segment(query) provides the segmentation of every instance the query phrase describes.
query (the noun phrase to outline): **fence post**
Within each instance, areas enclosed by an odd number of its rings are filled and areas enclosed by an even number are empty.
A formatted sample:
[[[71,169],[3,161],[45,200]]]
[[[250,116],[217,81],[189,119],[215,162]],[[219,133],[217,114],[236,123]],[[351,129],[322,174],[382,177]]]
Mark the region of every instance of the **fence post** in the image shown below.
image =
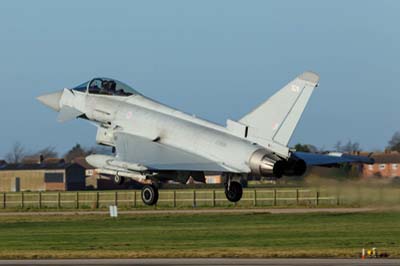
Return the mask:
[[[340,194],[339,189],[337,189],[336,196],[336,205],[339,206],[340,204]]]
[[[193,190],[193,208],[196,208],[196,190]]]
[[[38,204],[40,210],[42,207],[42,192],[39,192],[38,199]]]
[[[216,205],[216,193],[215,189],[213,189],[212,194],[212,206],[215,207]]]
[[[319,195],[320,197],[319,193],[320,195],[319,190],[317,190],[316,195],[316,206],[320,205],[319,204]]]
[[[299,203],[299,189],[296,189],[296,204],[298,207]]]
[[[118,206],[118,191],[115,191],[114,200],[114,205],[117,206]]]
[[[274,192],[273,195],[274,202],[274,206],[277,206],[277,190],[275,189],[272,191]]]
[[[21,208],[24,208],[24,192],[21,192]]]
[[[134,192],[134,208],[138,207],[137,206],[136,197],[137,197],[136,193],[136,189]]]
[[[79,209],[79,192],[76,192],[75,203],[76,201],[76,209]]]
[[[99,198],[100,196],[98,191],[96,191],[96,201],[95,206],[97,210],[99,207]]]
[[[254,197],[254,207],[258,206],[257,205],[257,191],[258,190],[254,189],[254,195],[253,193]]]
[[[173,193],[173,208],[176,208],[176,190],[174,190]]]
[[[3,209],[7,208],[6,207],[6,192],[3,192]]]
[[[57,208],[59,208],[60,210],[61,206],[61,194],[59,191],[57,194]]]

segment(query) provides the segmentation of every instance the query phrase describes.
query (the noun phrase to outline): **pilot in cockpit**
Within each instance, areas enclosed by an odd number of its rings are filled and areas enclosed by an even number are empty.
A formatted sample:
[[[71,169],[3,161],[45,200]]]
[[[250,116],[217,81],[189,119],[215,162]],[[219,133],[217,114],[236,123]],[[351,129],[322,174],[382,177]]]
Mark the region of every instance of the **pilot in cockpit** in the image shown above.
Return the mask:
[[[84,91],[87,89],[90,94],[94,94],[114,96],[130,96],[134,94],[138,94],[139,93],[121,82],[115,80],[102,78],[95,78],[88,82],[87,82],[76,87],[73,89],[80,91]]]
[[[115,95],[116,93],[116,85],[115,81],[111,80],[103,80],[101,84],[101,87],[100,94],[109,95]]]
[[[107,80],[103,80],[101,83],[101,86],[99,94],[106,95],[110,94],[109,93],[109,82]]]
[[[96,81],[92,82],[91,82],[89,89],[89,92],[92,93],[99,93],[100,89],[98,86]]]
[[[109,89],[110,95],[116,95],[116,82],[112,80],[110,81],[109,82]]]

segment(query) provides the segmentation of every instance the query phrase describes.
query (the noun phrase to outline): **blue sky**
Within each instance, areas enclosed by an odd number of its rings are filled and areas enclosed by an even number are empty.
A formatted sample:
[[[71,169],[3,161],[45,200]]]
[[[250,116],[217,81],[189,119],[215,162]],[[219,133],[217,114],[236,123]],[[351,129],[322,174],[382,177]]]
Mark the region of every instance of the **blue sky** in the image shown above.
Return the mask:
[[[37,102],[34,98],[41,94],[76,85],[95,76],[107,76],[116,78],[129,84],[144,94],[172,106],[222,124],[229,118],[238,119],[304,70],[317,71],[321,77],[320,86],[314,94],[291,142],[311,143],[320,147],[331,148],[339,140],[345,141],[349,139],[360,142],[363,149],[383,149],[395,131],[400,130],[398,110],[400,94],[398,79],[400,75],[400,30],[400,1],[225,1],[1,1],[0,6],[0,78],[1,84],[0,115],[0,156],[5,154],[15,141],[19,141],[32,151],[52,144],[62,153],[78,142],[88,147],[94,144],[95,128],[84,121],[75,121],[63,124],[56,123],[56,114]]]

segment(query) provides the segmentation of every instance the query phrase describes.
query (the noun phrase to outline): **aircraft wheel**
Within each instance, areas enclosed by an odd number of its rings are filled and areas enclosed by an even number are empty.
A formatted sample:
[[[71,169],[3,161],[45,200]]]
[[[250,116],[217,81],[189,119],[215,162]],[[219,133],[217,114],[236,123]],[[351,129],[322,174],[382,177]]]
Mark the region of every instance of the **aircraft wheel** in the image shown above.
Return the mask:
[[[118,185],[121,185],[124,181],[124,177],[117,175],[115,175],[113,179],[114,183]]]
[[[153,185],[145,185],[142,189],[141,195],[143,203],[150,206],[156,204],[158,200],[159,194],[158,189]]]
[[[242,186],[239,182],[233,181],[231,181],[228,190],[228,184],[225,189],[225,194],[227,198],[230,202],[237,202],[242,198],[243,190]]]

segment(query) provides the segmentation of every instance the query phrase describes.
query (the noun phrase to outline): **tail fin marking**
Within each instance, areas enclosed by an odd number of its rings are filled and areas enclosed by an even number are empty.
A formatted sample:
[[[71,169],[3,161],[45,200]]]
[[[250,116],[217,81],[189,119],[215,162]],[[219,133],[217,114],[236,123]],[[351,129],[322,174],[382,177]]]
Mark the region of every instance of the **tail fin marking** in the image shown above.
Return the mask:
[[[239,120],[239,123],[249,126],[248,133],[248,138],[273,140],[273,141],[285,146],[289,143],[291,137],[312,94],[319,81],[319,76],[312,72],[305,72],[292,81],[266,101]]]

